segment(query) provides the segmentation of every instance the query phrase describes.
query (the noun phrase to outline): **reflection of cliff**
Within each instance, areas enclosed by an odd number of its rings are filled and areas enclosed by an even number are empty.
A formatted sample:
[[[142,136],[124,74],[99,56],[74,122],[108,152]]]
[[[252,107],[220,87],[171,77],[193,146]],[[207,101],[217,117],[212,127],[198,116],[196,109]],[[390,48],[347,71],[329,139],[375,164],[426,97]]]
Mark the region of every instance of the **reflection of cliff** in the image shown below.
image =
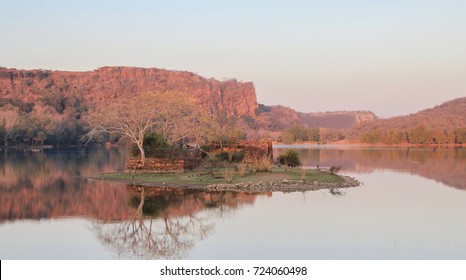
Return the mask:
[[[65,188],[61,189],[53,188],[49,188],[43,191],[32,188],[28,189],[22,189],[18,192],[12,192],[7,195],[3,194],[0,195],[1,204],[0,207],[0,222],[6,220],[33,219],[51,218],[84,216],[88,217],[92,217],[103,220],[122,220],[129,216],[131,208],[125,203],[127,195],[125,190],[121,185],[112,186],[105,182],[96,182],[88,185],[79,187],[79,189]]]
[[[336,148],[334,149],[307,149],[297,150],[301,155],[304,165],[314,167],[317,163],[321,166],[328,167],[335,165],[341,165],[348,171],[362,173],[368,173],[372,172],[376,169],[391,169],[418,175],[441,182],[452,187],[466,190],[466,153],[466,149],[462,148],[355,148]]]
[[[51,152],[47,154],[36,154],[18,153],[10,151],[6,154],[0,154],[0,222],[7,220],[51,218],[81,216],[89,217],[103,221],[120,221],[127,220],[132,214],[134,210],[134,204],[137,204],[138,190],[131,187],[126,188],[125,184],[98,181],[92,182],[79,178],[80,175],[89,173],[114,171],[124,168],[126,155],[117,150],[100,150],[91,152]],[[214,206],[234,208],[243,203],[253,203],[256,196],[243,194],[214,193],[216,194],[185,192],[181,190],[173,191],[155,188],[146,191],[147,202],[145,207],[159,207],[159,213],[152,213],[151,216],[186,216]]]
[[[0,220],[54,218],[68,216],[87,216],[108,220],[123,219],[128,216],[129,207],[126,202],[127,198],[126,190],[119,184],[112,184],[104,182],[90,182],[76,178],[82,174],[121,169],[124,164],[124,159],[118,150],[102,150],[88,153],[84,151],[61,153],[35,154],[19,153],[10,151],[6,154],[0,154]]]
[[[41,189],[50,187],[56,185],[60,185],[59,181],[64,185],[68,186],[73,183],[73,178],[86,174],[97,172],[108,172],[112,171],[123,170],[125,166],[126,160],[125,154],[115,149],[109,150],[99,150],[87,152],[83,150],[64,152],[59,153],[52,151],[45,153],[27,153],[12,151],[8,151],[0,153],[0,191],[4,192],[8,190],[16,191],[20,188],[30,188]]]

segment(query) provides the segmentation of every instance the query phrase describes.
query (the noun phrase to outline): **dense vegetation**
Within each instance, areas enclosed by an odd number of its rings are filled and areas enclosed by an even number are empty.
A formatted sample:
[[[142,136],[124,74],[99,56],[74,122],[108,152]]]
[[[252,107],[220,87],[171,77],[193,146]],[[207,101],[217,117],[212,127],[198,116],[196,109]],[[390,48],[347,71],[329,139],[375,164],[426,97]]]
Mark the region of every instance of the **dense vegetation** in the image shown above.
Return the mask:
[[[361,143],[374,144],[382,143],[385,144],[466,144],[466,128],[460,128],[448,130],[449,129],[430,129],[423,125],[421,125],[414,128],[404,130],[398,129],[390,129],[386,130],[380,129],[362,133],[359,138]]]
[[[15,145],[39,145],[48,144],[57,146],[64,145],[79,145],[81,136],[86,132],[86,126],[80,117],[88,110],[87,106],[83,105],[82,100],[75,96],[67,96],[51,94],[43,97],[39,102],[33,103],[29,103],[16,99],[0,99],[0,145],[8,146]],[[109,139],[107,135],[106,139],[100,139],[100,141],[105,141]]]
[[[346,131],[331,129],[309,129],[303,125],[295,124],[284,131],[278,138],[287,143],[312,141],[324,143],[346,139],[352,141],[371,144],[466,144],[466,138],[466,99],[459,99],[409,116],[373,121]],[[29,145],[36,145],[47,144],[56,146],[81,144],[80,139],[90,130],[82,117],[88,114],[89,108],[78,96],[66,96],[56,93],[52,93],[44,96],[37,103],[8,98],[0,98],[0,146]],[[231,137],[242,140],[246,134],[240,129],[258,121],[246,115],[241,118],[221,116],[217,120],[215,128],[217,136],[212,135],[212,139],[223,143]],[[92,139],[92,143],[117,143],[122,136],[114,133],[103,133]]]
[[[154,93],[164,96],[156,96],[149,100],[147,96],[153,93],[143,93],[130,98],[122,99],[116,99],[111,103],[98,108],[89,106],[81,99],[74,95],[68,96],[56,92],[45,95],[35,102],[27,103],[17,99],[0,99],[0,146],[29,146],[52,145],[56,147],[71,145],[117,143],[124,136],[131,136],[120,131],[108,128],[120,126],[123,120],[128,121],[134,121],[151,110],[158,112],[158,119],[151,119],[156,122],[146,129],[148,133],[141,134],[150,138],[144,139],[149,155],[154,156],[155,150],[149,147],[156,144],[167,145],[166,150],[172,153],[176,150],[175,144],[191,140],[201,143],[208,141],[215,141],[221,144],[225,143],[231,138],[238,139],[244,139],[245,135],[237,121],[237,117],[222,115],[218,116],[208,115],[198,107],[193,104],[186,95],[178,92]],[[92,137],[88,137],[95,127],[103,128],[102,124],[107,127],[98,131],[100,133],[92,133]],[[160,145],[157,149],[158,153],[162,150]],[[159,134],[152,134],[155,130]],[[135,106],[129,107],[129,103]],[[143,108],[147,109],[144,114]]]
[[[283,133],[282,137],[282,141],[285,143],[304,142],[316,142],[320,141],[320,130],[318,129],[311,129],[307,128],[302,125],[293,125]]]

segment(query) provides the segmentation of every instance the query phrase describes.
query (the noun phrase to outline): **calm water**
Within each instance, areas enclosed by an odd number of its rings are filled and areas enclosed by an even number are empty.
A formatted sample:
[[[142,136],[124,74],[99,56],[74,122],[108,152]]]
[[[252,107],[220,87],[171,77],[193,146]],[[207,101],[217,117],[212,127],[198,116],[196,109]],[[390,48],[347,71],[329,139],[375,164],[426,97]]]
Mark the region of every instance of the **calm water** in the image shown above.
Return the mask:
[[[110,150],[27,153],[9,151],[0,153],[0,259],[178,259],[182,258],[195,259],[466,259],[466,157],[466,149],[400,148],[375,149],[371,148],[347,148],[335,146],[278,146],[274,151],[276,155],[288,148],[297,149],[307,167],[340,165],[344,167],[343,173],[355,177],[364,183],[360,188],[342,189],[342,195],[333,195],[326,190],[292,193],[214,193],[130,187],[120,183],[81,180],[79,176],[91,173],[123,170],[127,156],[125,151]]]

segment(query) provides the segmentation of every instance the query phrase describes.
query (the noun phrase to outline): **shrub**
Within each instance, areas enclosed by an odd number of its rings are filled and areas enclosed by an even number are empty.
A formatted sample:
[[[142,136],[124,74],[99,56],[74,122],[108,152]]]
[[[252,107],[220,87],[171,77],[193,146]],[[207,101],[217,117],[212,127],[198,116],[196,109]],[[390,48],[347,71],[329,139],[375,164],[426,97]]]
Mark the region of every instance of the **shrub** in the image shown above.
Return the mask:
[[[272,166],[271,159],[265,156],[259,159],[254,163],[253,168],[255,172],[271,172]]]
[[[154,132],[148,133],[144,136],[143,144],[143,148],[145,152],[146,156],[164,158],[168,158],[177,150],[167,143],[161,136]],[[133,156],[139,156],[139,150],[137,145],[133,144],[130,149]]]
[[[304,180],[306,179],[306,169],[302,168],[300,169],[301,179]]]
[[[238,151],[240,152],[233,153],[231,159],[232,162],[242,162],[242,161],[244,158],[244,151]]]
[[[280,155],[278,158],[278,162],[281,164],[286,165],[290,167],[295,167],[300,166],[302,165],[300,160],[299,158],[299,154],[295,151],[292,150],[288,150],[284,155]]]
[[[342,166],[331,166],[329,170],[331,172],[329,173],[336,174],[342,169]]]
[[[202,144],[201,149],[206,152],[210,152],[212,149],[211,145],[203,145]]]
[[[231,183],[233,179],[235,171],[231,169],[224,169],[222,172],[222,174],[224,178],[226,183]]]
[[[244,163],[240,163],[241,164],[238,164],[237,168],[238,170],[238,174],[241,176],[239,177],[244,177],[246,175],[248,166]]]
[[[228,152],[222,151],[222,152],[215,154],[215,158],[221,161],[229,161],[229,156]]]
[[[222,151],[222,152],[215,154],[215,158],[218,160],[225,162],[240,162],[242,161],[244,157],[244,153],[243,151],[235,152],[230,152]]]

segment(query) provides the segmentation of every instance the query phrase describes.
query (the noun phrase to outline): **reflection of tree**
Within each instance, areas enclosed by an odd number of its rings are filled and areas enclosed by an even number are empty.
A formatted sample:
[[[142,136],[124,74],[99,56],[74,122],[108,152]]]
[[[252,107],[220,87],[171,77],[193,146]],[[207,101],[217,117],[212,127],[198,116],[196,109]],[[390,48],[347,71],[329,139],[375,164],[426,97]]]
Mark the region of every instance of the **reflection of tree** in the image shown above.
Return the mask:
[[[114,250],[120,258],[159,258],[174,259],[186,257],[187,252],[194,247],[196,241],[204,239],[213,229],[213,224],[207,224],[207,220],[199,215],[192,214],[184,216],[177,216],[169,215],[167,210],[170,203],[177,203],[178,200],[171,197],[165,198],[161,196],[149,197],[145,196],[145,189],[141,187],[138,199],[132,198],[130,202],[139,201],[133,216],[128,220],[118,224],[96,223],[95,226],[99,239]]]
[[[245,199],[247,203],[252,203],[256,196],[265,194],[271,196],[271,192],[267,193],[259,193],[251,194],[235,192],[229,192],[224,191],[220,192],[211,192],[197,193],[196,198],[203,206],[203,207],[209,211],[209,215],[222,218],[226,218],[231,216],[234,212],[238,205],[240,200]]]
[[[129,200],[129,205],[134,209],[134,213],[126,220],[120,223],[114,223],[96,220],[94,226],[98,238],[121,258],[156,259],[178,259],[186,257],[197,241],[202,240],[214,231],[214,225],[211,219],[224,217],[225,213],[231,213],[239,205],[245,203],[253,203],[257,194],[251,194],[232,192],[206,192],[176,188],[165,188],[134,186],[128,186]]]

